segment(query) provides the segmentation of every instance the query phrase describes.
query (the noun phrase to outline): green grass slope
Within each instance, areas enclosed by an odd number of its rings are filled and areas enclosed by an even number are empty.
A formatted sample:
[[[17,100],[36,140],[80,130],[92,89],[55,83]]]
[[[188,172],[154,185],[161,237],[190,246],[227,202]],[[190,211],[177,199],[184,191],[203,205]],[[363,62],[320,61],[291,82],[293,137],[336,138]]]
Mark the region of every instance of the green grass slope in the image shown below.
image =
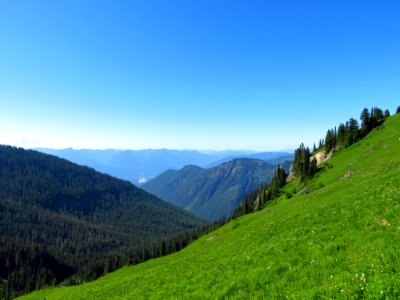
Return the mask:
[[[400,298],[400,114],[388,119],[382,128],[376,129],[362,141],[338,153],[324,165],[324,169],[310,184],[311,193],[296,195],[289,199],[282,197],[263,210],[240,218],[203,237],[185,249],[178,253],[131,267],[126,267],[92,282],[78,286],[57,288],[40,291],[27,295],[23,299],[131,299],[151,298],[158,299],[183,298],[197,299],[208,298],[289,298],[293,299],[366,298]],[[300,189],[295,181],[285,187],[289,191]]]

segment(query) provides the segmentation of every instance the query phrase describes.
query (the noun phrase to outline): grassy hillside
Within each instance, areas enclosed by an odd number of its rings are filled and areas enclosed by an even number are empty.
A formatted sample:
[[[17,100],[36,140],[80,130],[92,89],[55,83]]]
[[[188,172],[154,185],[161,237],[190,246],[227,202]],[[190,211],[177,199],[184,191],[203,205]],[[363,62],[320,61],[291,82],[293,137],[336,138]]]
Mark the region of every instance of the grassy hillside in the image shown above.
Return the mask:
[[[244,196],[264,184],[270,182],[276,168],[277,167],[262,160],[245,158],[238,158],[208,169],[204,169],[196,166],[187,166],[178,171],[173,170],[169,170],[142,186],[145,190],[170,203],[185,209],[194,214],[204,219],[211,220],[226,218],[240,202]],[[287,169],[291,162],[286,162]]]
[[[159,299],[178,298],[221,298],[225,297],[252,298],[275,298],[286,297],[294,299],[308,298],[400,298],[400,114],[386,120],[383,128],[376,129],[362,141],[338,153],[324,165],[324,170],[310,183],[309,194],[302,193],[287,199],[283,196],[263,210],[240,218],[203,237],[181,252],[132,267],[126,267],[93,282],[74,287],[64,287],[41,291],[28,295],[23,299],[126,299],[155,298]],[[292,193],[300,188],[294,180],[285,188]]]

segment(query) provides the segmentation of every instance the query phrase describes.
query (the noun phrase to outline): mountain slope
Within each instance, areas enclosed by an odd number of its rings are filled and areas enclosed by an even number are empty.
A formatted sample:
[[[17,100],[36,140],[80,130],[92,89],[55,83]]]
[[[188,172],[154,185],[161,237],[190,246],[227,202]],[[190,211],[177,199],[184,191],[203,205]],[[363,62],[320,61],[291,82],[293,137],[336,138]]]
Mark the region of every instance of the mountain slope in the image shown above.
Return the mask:
[[[94,265],[108,254],[137,247],[159,238],[164,238],[205,223],[185,211],[168,204],[127,182],[97,172],[89,168],[79,166],[62,159],[34,151],[0,145],[0,278],[9,278],[9,284],[18,290],[29,290],[54,280],[60,281],[76,273],[96,276],[103,271],[90,270],[90,265]]]
[[[295,195],[289,199],[283,196],[263,210],[240,218],[203,237],[185,249],[178,253],[131,267],[124,268],[93,282],[74,287],[64,287],[32,293],[23,299],[111,299],[116,297],[137,299],[150,298],[162,299],[171,298],[221,298],[225,297],[274,299],[287,297],[291,299],[340,298],[398,299],[400,295],[400,258],[398,254],[400,249],[399,229],[400,225],[400,114],[385,121],[384,127],[373,130],[366,138],[333,156],[329,161],[322,165],[323,169],[309,184],[308,193],[299,193],[296,180],[284,188]]]
[[[243,197],[248,193],[263,184],[269,182],[273,175],[276,166],[267,163],[261,160],[243,158],[241,159],[236,159],[209,169],[204,169],[194,166],[187,166],[178,171],[169,170],[159,176],[151,181],[143,185],[143,189],[154,194],[164,200],[177,206],[185,209],[202,218],[209,220],[214,220],[226,217],[238,204]]]

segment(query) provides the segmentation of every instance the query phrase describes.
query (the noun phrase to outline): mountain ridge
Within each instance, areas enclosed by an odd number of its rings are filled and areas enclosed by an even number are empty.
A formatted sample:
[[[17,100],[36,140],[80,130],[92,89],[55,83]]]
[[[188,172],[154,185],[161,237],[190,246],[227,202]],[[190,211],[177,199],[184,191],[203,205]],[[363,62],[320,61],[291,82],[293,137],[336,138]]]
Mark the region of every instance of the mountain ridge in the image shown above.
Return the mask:
[[[175,205],[186,209],[202,218],[209,220],[223,219],[229,215],[243,197],[248,193],[271,180],[276,166],[262,160],[249,158],[237,158],[210,168],[202,168],[195,166],[186,166],[180,170],[169,170],[143,185],[143,189],[158,196],[160,198]],[[286,161],[286,167],[288,168],[290,163]]]
[[[179,169],[189,164],[204,167],[215,165],[215,161],[220,161],[227,157],[234,158],[238,156],[248,156],[255,155],[254,151],[246,150],[208,151],[186,150],[156,149],[134,150],[125,150],[109,149],[103,150],[81,149],[74,149],[70,148],[62,149],[38,148],[35,150],[45,153],[55,155],[73,162],[91,167],[101,172],[106,173],[121,179],[128,180],[135,184],[140,185],[169,169]],[[269,155],[275,159],[277,152],[264,152],[267,160]],[[291,154],[281,153],[284,157]]]

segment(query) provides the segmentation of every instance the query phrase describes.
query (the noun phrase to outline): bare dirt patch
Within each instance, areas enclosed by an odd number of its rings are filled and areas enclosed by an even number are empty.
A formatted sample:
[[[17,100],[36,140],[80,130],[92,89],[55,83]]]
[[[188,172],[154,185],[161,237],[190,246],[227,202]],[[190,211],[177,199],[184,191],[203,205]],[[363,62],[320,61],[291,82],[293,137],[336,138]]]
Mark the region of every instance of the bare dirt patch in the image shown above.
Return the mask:
[[[207,237],[206,242],[212,241],[211,240],[215,239],[216,236],[212,236],[208,238]]]
[[[358,171],[359,170],[350,170],[348,171],[340,178],[341,180],[349,178],[356,174]]]

